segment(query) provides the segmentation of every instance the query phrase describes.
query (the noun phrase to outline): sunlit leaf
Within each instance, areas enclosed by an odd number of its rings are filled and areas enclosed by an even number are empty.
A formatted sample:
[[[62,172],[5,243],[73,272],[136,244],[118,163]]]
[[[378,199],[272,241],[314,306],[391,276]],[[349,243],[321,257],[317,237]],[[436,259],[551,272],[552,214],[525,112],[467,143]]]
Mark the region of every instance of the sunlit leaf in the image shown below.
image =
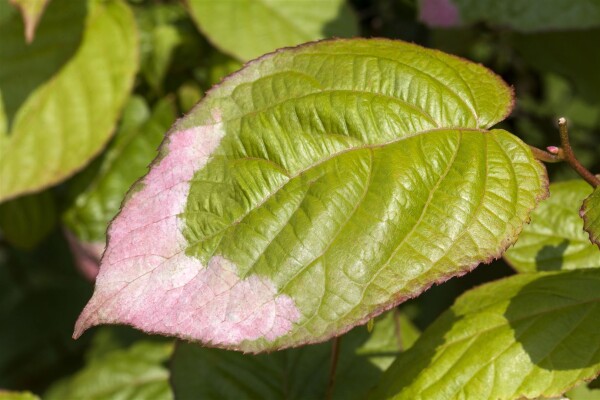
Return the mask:
[[[277,0],[188,0],[190,11],[202,32],[221,50],[244,61],[257,57],[282,47],[293,46],[306,42],[331,37],[352,37],[358,34],[356,18],[344,0],[309,0],[299,1]]]
[[[0,201],[43,188],[61,181],[79,169],[101,150],[112,133],[121,108],[131,87],[137,66],[137,37],[132,14],[124,2],[91,0],[87,2],[51,1],[40,27],[40,36],[43,29],[54,29],[54,36],[45,36],[40,47],[27,48],[22,38],[15,37],[13,19],[4,22],[2,28],[2,44],[0,52],[0,89],[10,125],[8,136],[1,139],[0,156]],[[50,51],[64,62],[62,44],[73,40],[62,28],[79,25],[80,20],[75,18],[87,5],[88,11],[82,38],[73,55],[63,63],[45,64],[48,54],[33,51]],[[31,75],[38,86],[32,86],[22,78],[33,68],[44,72]],[[22,90],[21,81],[29,91]]]
[[[600,268],[583,270],[522,274],[476,288],[459,298],[456,303],[424,332],[411,349],[401,354],[384,375],[373,398],[416,399],[514,399],[558,396],[580,382],[591,379],[600,373],[600,342],[598,338],[600,315]]]
[[[587,232],[591,241],[600,247],[600,189],[596,188],[590,196],[586,198],[581,209],[580,214],[584,221],[584,228]]]
[[[256,352],[322,341],[341,334],[437,283],[472,270],[477,264],[495,259],[515,240],[536,201],[546,196],[546,172],[520,140],[504,130],[487,130],[511,111],[511,90],[498,78],[480,65],[399,41],[355,39],[319,42],[279,52],[255,61],[214,88],[188,116],[176,122],[149,174],[134,186],[109,230],[109,241],[93,297],[76,324],[76,338],[88,327],[103,323],[126,323],[147,331],[173,335],[218,347]]]
[[[589,184],[581,180],[574,180],[550,185],[550,198],[544,201],[532,212],[530,225],[525,226],[516,244],[505,253],[504,257],[518,272],[528,272],[548,270],[591,268],[600,268],[600,250],[589,241],[589,237],[583,229],[583,222],[579,214],[579,209],[583,201],[593,190]]]

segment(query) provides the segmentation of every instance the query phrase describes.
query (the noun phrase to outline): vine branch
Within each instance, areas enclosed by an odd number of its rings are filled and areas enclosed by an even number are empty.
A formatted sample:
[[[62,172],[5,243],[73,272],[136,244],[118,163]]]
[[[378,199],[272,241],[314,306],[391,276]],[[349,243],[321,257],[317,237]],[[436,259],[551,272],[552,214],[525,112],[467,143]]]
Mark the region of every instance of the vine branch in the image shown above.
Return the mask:
[[[331,400],[333,398],[335,383],[336,373],[339,356],[341,341],[341,337],[337,337],[333,339],[332,344],[331,361],[326,397],[327,400]]]
[[[530,148],[535,158],[541,161],[548,163],[556,163],[564,161],[564,159],[558,155],[559,154],[552,151],[559,148],[552,146],[548,147],[549,151],[545,151],[536,147],[529,145]]]
[[[574,170],[587,182],[594,188],[600,186],[600,179],[583,166],[576,157],[570,144],[567,122],[565,118],[561,117],[558,121],[559,132],[561,144],[561,147],[551,146],[547,146],[547,151],[531,146],[529,146],[535,158],[546,163],[566,162]]]
[[[561,117],[558,121],[559,130],[561,143],[562,157],[582,178],[595,188],[600,185],[600,180],[580,163],[575,156],[570,143],[567,123],[566,119]]]

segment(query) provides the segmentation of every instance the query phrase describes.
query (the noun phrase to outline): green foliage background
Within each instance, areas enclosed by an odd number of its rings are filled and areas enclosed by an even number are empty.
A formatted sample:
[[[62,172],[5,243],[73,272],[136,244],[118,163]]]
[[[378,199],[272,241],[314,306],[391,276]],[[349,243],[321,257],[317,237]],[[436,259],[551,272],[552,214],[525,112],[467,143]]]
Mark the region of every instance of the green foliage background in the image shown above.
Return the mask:
[[[289,0],[273,10],[274,1],[264,1],[265,7],[244,12],[250,0],[212,1],[91,1],[76,7],[69,0],[50,0],[31,44],[24,44],[22,20],[8,2],[0,3],[0,43],[17,43],[12,47],[0,44],[0,159],[0,180],[19,175],[20,193],[2,185],[0,211],[0,390],[28,391],[54,399],[87,398],[171,398],[174,393],[184,400],[201,391],[202,398],[239,398],[244,394],[251,398],[322,398],[327,380],[330,344],[316,345],[314,350],[256,357],[202,349],[120,327],[98,327],[76,342],[71,339],[73,323],[93,291],[92,269],[105,240],[106,227],[116,212],[129,186],[144,174],[167,128],[202,98],[204,92],[250,59],[283,46],[334,36],[385,37],[413,42],[470,59],[491,68],[514,87],[517,100],[515,111],[500,126],[538,148],[559,144],[555,121],[560,115],[569,118],[575,153],[589,170],[600,172],[600,14],[593,2],[574,11],[563,1],[548,1],[520,9],[519,0],[501,2],[506,6],[484,7],[496,1],[455,1],[464,24],[450,28],[435,28],[420,21],[419,11],[424,2],[409,0],[353,0],[349,1]],[[501,259],[432,289],[375,322],[373,334],[360,326],[349,334],[340,360],[337,398],[364,397],[398,353],[406,349],[455,299],[469,288],[517,273]],[[553,187],[573,210],[548,211],[553,221],[542,211],[532,217],[546,223],[527,228],[524,239],[506,257],[518,272],[600,267],[600,250],[586,242],[575,216],[581,201],[592,190],[576,182]],[[122,48],[92,46],[86,62],[70,63],[86,37],[85,22],[92,11],[106,6],[112,10],[126,40],[116,39]],[[45,168],[35,165],[55,146],[67,146],[67,162],[56,162],[60,171],[44,181],[22,171]],[[103,110],[89,126],[87,143],[63,141],[65,134],[48,135],[63,128],[72,133],[83,121],[72,121],[72,109],[83,106],[83,116]],[[36,111],[29,98],[51,79],[63,82],[51,108]],[[46,138],[32,141],[23,151],[10,146],[12,130],[26,116],[31,134]],[[96,71],[118,67],[114,84],[108,88],[101,84],[79,94],[68,92],[83,79],[102,81],[106,77]],[[577,178],[564,164],[548,165],[551,182]],[[289,368],[298,368],[286,390],[268,384]],[[592,383],[573,390],[572,399],[600,398]],[[12,167],[8,159],[19,150],[32,160]],[[434,338],[449,318],[447,313],[428,334]],[[553,227],[561,227],[548,242],[538,238]],[[196,379],[207,383],[203,387],[176,385]],[[99,41],[110,27],[97,26]],[[361,383],[356,390],[342,382]],[[389,337],[402,337],[402,343],[390,342]],[[35,122],[40,113],[50,119]],[[450,314],[464,312],[460,304]],[[169,387],[170,372],[176,390]],[[563,15],[558,22],[551,15]],[[22,63],[23,53],[30,62]]]

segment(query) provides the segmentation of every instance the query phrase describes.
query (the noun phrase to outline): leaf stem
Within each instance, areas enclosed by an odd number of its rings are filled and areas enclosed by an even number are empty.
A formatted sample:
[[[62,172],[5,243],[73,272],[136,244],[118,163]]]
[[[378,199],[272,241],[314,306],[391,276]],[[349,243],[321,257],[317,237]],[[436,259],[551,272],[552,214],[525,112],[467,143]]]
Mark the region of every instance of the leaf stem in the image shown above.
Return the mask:
[[[558,121],[559,131],[561,143],[562,157],[582,178],[595,188],[600,185],[600,180],[580,163],[575,156],[570,143],[566,118],[561,117]]]
[[[329,375],[327,390],[325,399],[329,400],[333,399],[337,366],[338,362],[341,343],[341,337],[337,337],[333,339],[332,344],[331,361]]]

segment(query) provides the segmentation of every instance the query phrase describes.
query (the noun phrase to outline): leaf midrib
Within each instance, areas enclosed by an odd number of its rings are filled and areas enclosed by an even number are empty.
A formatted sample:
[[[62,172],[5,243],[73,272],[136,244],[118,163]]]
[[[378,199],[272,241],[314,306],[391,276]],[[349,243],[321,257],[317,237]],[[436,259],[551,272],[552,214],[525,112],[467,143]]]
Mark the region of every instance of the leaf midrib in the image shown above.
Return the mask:
[[[434,128],[398,138],[383,143],[371,144],[367,144],[360,146],[353,147],[334,153],[318,161],[307,166],[292,174],[288,172],[287,179],[284,183],[277,187],[267,196],[255,206],[251,208],[244,214],[230,223],[225,229],[218,231],[195,242],[189,244],[185,250],[189,250],[191,247],[210,239],[225,231],[234,225],[240,222],[254,210],[260,207],[292,180],[297,178],[315,168],[339,156],[356,151],[381,148],[398,143],[402,141],[423,135],[428,133],[444,131],[456,131],[463,132],[467,131],[474,132],[482,132],[486,133],[490,131],[473,128]],[[245,156],[234,159],[237,161],[244,160]],[[186,212],[186,214],[194,214],[191,212]],[[282,171],[278,169],[279,172],[283,173]],[[134,232],[135,230],[133,230],[128,233]],[[193,178],[190,182],[194,182]],[[280,166],[281,169],[286,170]],[[135,229],[140,229],[139,227]]]

